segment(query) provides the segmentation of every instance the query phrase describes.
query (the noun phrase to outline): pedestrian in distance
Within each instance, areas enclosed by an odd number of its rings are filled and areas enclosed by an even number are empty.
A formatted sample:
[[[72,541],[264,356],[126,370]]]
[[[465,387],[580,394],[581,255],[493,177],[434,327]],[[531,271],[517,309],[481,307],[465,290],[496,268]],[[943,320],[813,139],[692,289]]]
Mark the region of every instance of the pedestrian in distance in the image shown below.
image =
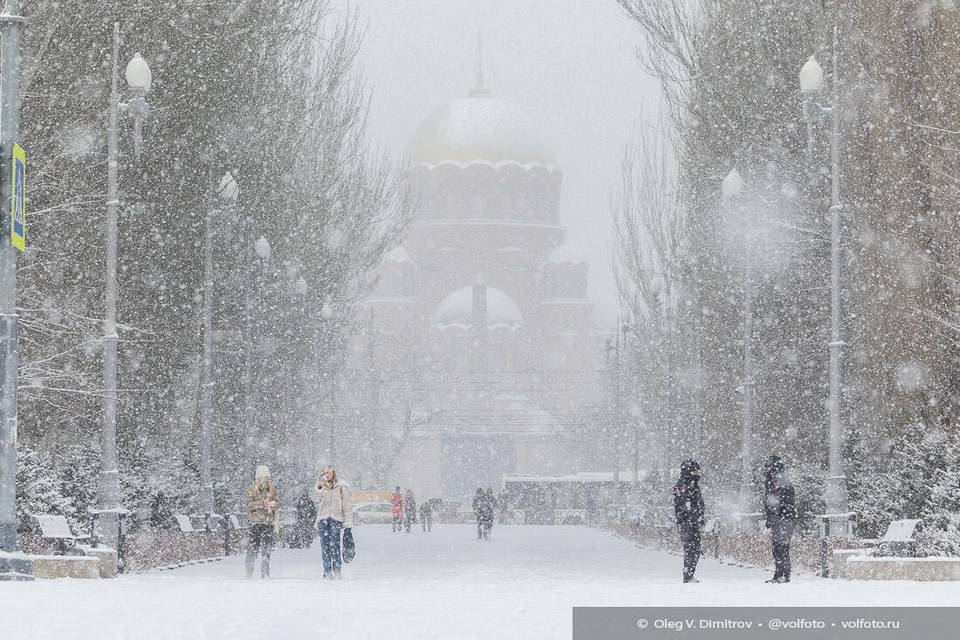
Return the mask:
[[[472,506],[475,516],[477,524],[477,530],[478,540],[483,538],[483,519],[482,515],[483,511],[485,499],[483,489],[478,487],[472,501]]]
[[[491,534],[495,519],[496,512],[498,507],[498,502],[493,492],[493,488],[487,487],[485,494],[486,501],[485,504],[486,508],[484,512],[484,525],[486,529],[486,538]]]
[[[412,524],[416,523],[417,509],[415,500],[411,489],[408,488],[404,496],[404,525],[406,533],[410,533]]]
[[[317,526],[321,544],[322,559],[324,569],[323,578],[341,578],[342,559],[341,552],[341,532],[352,528],[352,509],[349,491],[338,481],[335,469],[328,465],[323,468],[321,476],[311,495],[317,508]]]
[[[261,577],[265,578],[269,577],[270,567],[270,556],[276,539],[280,501],[279,496],[273,484],[268,467],[260,464],[256,469],[254,482],[245,495],[244,503],[249,525],[245,567],[247,578],[252,577],[257,556],[261,555]]]
[[[682,462],[680,468],[680,476],[673,490],[676,521],[684,553],[683,583],[699,582],[694,576],[701,551],[701,530],[705,523],[705,508],[699,484],[700,474],[700,466],[695,460],[687,459]]]
[[[311,497],[309,492],[306,488],[296,503],[296,519],[294,527],[294,534],[291,541],[291,547],[296,548],[309,548],[312,544],[313,540],[316,536],[316,519],[317,511],[316,506]]]
[[[420,519],[423,531],[428,532],[432,529],[432,515],[434,499],[430,499],[421,504],[420,509]]]
[[[481,488],[478,488],[473,499],[472,505],[477,521],[477,525],[478,539],[488,539],[492,528],[493,510],[488,493]]]
[[[397,486],[391,498],[393,532],[398,532],[402,530],[403,517],[404,513],[404,497],[399,486]]]
[[[786,473],[785,465],[780,457],[773,455],[767,459],[764,481],[765,493],[763,506],[766,517],[766,527],[770,529],[775,572],[773,578],[765,582],[772,583],[785,583],[790,581],[791,566],[790,553],[790,544],[798,516],[797,512],[794,488]]]

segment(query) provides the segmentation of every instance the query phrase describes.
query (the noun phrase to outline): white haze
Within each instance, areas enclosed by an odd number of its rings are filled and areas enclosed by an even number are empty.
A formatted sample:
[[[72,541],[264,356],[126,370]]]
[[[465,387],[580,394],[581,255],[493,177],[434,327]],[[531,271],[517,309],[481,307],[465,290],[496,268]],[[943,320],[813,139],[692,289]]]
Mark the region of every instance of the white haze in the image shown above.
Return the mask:
[[[591,262],[590,292],[598,306],[596,318],[605,324],[613,324],[617,303],[611,267],[613,245],[609,204],[611,192],[617,188],[623,148],[643,120],[656,121],[659,104],[659,84],[640,69],[633,51],[642,42],[639,32],[616,3],[579,0],[417,0],[404,2],[373,0],[334,0],[340,12],[355,11],[366,28],[359,62],[372,93],[370,128],[374,137],[394,155],[403,156],[419,122],[441,105],[470,91],[476,79],[478,32],[482,31],[484,80],[494,94],[540,117],[539,126],[552,148],[563,175],[560,216],[568,231],[568,241]]]

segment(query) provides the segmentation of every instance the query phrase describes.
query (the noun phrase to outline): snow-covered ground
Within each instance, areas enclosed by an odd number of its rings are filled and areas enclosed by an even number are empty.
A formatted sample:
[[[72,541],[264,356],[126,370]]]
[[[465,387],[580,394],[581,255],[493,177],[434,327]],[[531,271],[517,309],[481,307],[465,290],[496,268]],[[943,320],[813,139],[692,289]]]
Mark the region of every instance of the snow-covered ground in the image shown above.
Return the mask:
[[[764,585],[767,571],[732,567],[704,558],[697,573],[701,584],[680,584],[680,557],[644,549],[600,531],[581,527],[496,526],[491,541],[478,542],[473,526],[437,525],[431,533],[392,534],[389,526],[368,525],[356,528],[357,556],[340,581],[323,581],[319,549],[277,551],[273,558],[273,577],[267,580],[243,578],[243,559],[237,555],[220,562],[187,567],[179,570],[127,576],[108,581],[49,580],[26,583],[0,583],[0,626],[3,638],[56,639],[229,639],[404,638],[495,638],[570,638],[572,606],[739,605],[955,605],[960,591],[956,583],[857,583],[798,576],[791,585]]]

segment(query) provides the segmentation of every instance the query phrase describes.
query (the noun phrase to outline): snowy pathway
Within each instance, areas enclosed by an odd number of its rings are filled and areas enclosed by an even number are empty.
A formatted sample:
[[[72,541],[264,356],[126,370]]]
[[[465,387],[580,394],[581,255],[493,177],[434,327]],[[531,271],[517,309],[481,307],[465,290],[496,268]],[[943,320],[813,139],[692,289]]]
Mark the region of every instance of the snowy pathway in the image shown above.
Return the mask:
[[[631,543],[599,531],[580,527],[496,526],[492,540],[480,543],[472,526],[439,525],[430,533],[393,534],[388,526],[368,525],[355,529],[358,558],[346,568],[343,581],[323,581],[319,550],[281,550],[274,554],[272,579],[244,579],[242,558],[235,556],[223,561],[166,572],[154,572],[105,581],[58,580],[0,584],[0,614],[6,637],[37,639],[227,639],[404,638],[494,638],[569,638],[572,605],[638,606],[653,605],[955,605],[960,597],[960,586],[950,583],[853,583],[800,576],[790,585],[766,585],[766,571],[730,567],[705,558],[698,571],[701,584],[680,585],[680,557],[637,548]]]

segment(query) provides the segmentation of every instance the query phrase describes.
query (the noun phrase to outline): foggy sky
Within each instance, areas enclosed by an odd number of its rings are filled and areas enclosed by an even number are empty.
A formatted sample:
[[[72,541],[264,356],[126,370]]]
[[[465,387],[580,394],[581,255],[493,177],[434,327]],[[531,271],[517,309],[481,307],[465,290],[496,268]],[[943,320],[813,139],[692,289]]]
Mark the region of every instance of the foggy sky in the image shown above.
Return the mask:
[[[493,94],[525,109],[540,118],[540,128],[553,150],[563,177],[560,211],[561,222],[568,228],[568,241],[591,262],[591,295],[601,308],[595,316],[612,324],[616,309],[615,292],[610,264],[613,254],[609,197],[618,184],[619,164],[625,144],[644,120],[655,119],[659,103],[659,85],[639,68],[633,51],[642,41],[638,30],[613,0],[333,0],[339,13],[349,8],[357,12],[366,31],[359,62],[372,94],[370,133],[395,156],[403,156],[420,121],[446,102],[466,94],[476,82],[478,30],[482,30],[484,81]]]

